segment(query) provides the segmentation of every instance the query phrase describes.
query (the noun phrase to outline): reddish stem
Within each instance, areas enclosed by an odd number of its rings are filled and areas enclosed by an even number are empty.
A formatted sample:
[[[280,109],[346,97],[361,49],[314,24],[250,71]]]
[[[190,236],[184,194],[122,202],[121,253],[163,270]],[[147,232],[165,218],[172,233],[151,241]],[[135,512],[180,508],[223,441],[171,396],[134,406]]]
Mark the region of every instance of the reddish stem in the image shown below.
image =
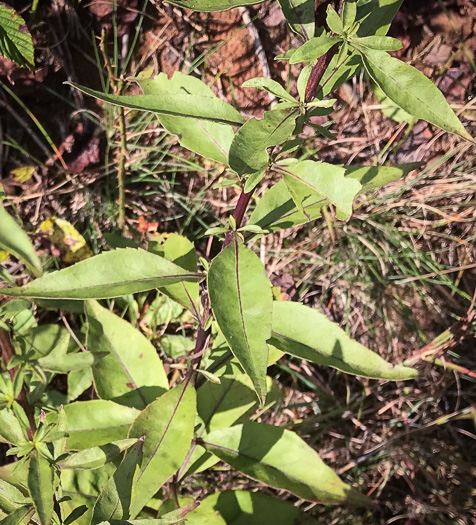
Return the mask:
[[[235,220],[237,229],[241,226],[245,213],[250,201],[254,191],[254,189],[247,193],[242,189],[237,205],[234,212],[233,216]],[[230,231],[226,234],[222,249],[226,248],[230,243],[233,237],[233,232]]]
[[[323,76],[331,60],[335,53],[335,47],[333,47],[322,56],[318,59],[317,63],[313,66],[308,82],[306,89],[305,98],[306,103],[310,102],[314,99],[317,94],[317,87]]]

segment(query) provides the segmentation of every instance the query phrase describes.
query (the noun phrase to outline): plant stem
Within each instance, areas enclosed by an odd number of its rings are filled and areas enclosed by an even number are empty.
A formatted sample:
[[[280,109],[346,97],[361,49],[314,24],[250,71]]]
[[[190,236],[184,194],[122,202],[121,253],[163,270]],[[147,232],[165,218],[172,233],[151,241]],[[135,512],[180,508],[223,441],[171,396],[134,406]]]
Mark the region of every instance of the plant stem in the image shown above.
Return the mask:
[[[238,201],[237,205],[233,214],[236,224],[237,230],[241,225],[247,208],[254,192],[254,189],[247,193],[245,192],[243,188]],[[230,231],[226,234],[222,249],[226,248],[230,243],[233,237],[233,232]]]
[[[127,143],[125,117],[124,107],[120,107],[118,115],[119,126],[120,146],[118,168],[117,174],[118,184],[118,212],[117,225],[120,230],[124,229],[125,215],[125,164],[127,153]],[[115,94],[120,95],[123,89],[123,81],[115,76],[107,53],[106,42],[106,32],[103,30],[101,35],[100,48],[108,75]]]
[[[119,107],[119,123],[120,145],[119,161],[117,177],[118,179],[118,214],[117,225],[120,230],[124,229],[125,213],[125,164],[127,153],[127,145],[126,128],[124,107]]]

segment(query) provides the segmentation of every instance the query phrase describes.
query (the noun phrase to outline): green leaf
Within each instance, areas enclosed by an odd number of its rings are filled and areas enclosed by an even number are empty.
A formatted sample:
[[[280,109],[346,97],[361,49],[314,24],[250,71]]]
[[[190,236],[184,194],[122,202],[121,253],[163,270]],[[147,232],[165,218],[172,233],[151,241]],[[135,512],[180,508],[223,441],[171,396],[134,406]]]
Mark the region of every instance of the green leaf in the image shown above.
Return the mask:
[[[262,171],[267,168],[269,159],[267,148],[273,146],[283,143],[292,135],[295,125],[295,121],[298,115],[297,110],[292,108],[283,110],[275,109],[265,112],[263,119],[259,120],[253,118],[249,120],[240,128],[235,137],[230,148],[229,159],[230,167],[238,173],[240,177]]]
[[[282,351],[303,359],[316,363],[332,367],[350,374],[381,379],[402,380],[417,377],[418,371],[401,365],[392,365],[378,355],[351,338],[335,323],[316,310],[295,302],[278,301],[273,304],[273,327],[272,336],[269,342]]]
[[[20,345],[23,354],[32,353],[31,358],[36,359],[48,356],[53,350],[57,354],[66,354],[70,340],[70,335],[67,329],[63,326],[56,324],[45,324],[33,328],[25,334],[21,336],[17,336],[14,343]]]
[[[7,516],[0,521],[0,525],[28,525],[35,512],[34,508],[28,505],[29,506],[23,506],[15,510]]]
[[[5,408],[0,410],[0,441],[5,443],[9,443],[15,445],[24,439],[22,428],[18,420],[12,411],[12,410]]]
[[[328,26],[330,30],[339,35],[343,33],[344,29],[342,21],[338,14],[332,5],[328,5],[327,10],[327,14],[326,21]]]
[[[303,67],[299,75],[297,82],[297,88],[300,101],[303,102],[305,101],[305,94],[307,86],[313,66],[309,63],[307,66]],[[296,140],[301,140],[300,138]],[[290,141],[289,140],[288,145]]]
[[[0,510],[8,514],[12,513],[16,509],[27,504],[31,504],[31,501],[16,487],[10,483],[0,478]]]
[[[64,521],[64,525],[71,525],[76,524],[78,525],[78,520],[88,511],[88,507],[85,505],[81,505],[81,506],[74,508],[70,513],[65,519]]]
[[[165,334],[159,339],[159,344],[163,351],[169,356],[175,359],[183,355],[193,353],[194,347],[194,342],[190,338],[180,335],[173,335]]]
[[[305,211],[308,217],[297,209],[283,179],[266,191],[264,195],[258,203],[250,218],[250,224],[255,224],[272,232],[302,224],[320,217],[322,207],[328,203],[327,199],[323,201],[321,197],[317,197],[304,203]],[[362,185],[361,193],[397,180],[411,171],[419,167],[419,163],[410,163],[389,167],[374,167],[352,166],[346,167],[346,177],[357,179]]]
[[[237,490],[230,490],[209,495],[201,503],[199,507],[187,516],[187,525],[204,525],[215,524],[214,517],[217,516],[221,520],[216,522],[229,525],[316,525],[320,522],[306,515],[290,502],[281,500],[260,492],[252,492]]]
[[[391,56],[384,52],[367,49],[361,53],[365,68],[372,79],[390,99],[407,112],[416,117],[427,121],[447,131],[458,135],[469,140],[473,140],[465,129],[439,89],[422,73],[413,67]]]
[[[421,163],[408,163],[404,164],[391,166],[346,166],[346,178],[351,178],[359,181],[362,185],[361,193],[383,186],[391,182],[398,180],[412,171],[420,167]]]
[[[337,37],[323,35],[323,36],[311,38],[310,40],[297,49],[289,60],[290,64],[294,64],[302,62],[312,62],[316,60],[326,53],[331,48],[338,43],[343,41],[341,38]]]
[[[36,450],[31,453],[28,471],[28,488],[41,525],[50,525],[52,520],[54,503],[53,474],[52,467],[47,459]]]
[[[149,95],[110,95],[81,86],[72,82],[65,82],[86,94],[109,103],[123,107],[157,113],[163,115],[174,117],[192,117],[217,122],[234,125],[239,125],[243,123],[243,118],[237,110],[227,103],[217,98],[211,98],[210,96],[178,94],[164,94],[159,97],[153,94]]]
[[[163,127],[171,133],[177,135],[179,141],[182,146],[201,155],[223,163],[227,162],[229,148],[235,134],[231,125],[196,118],[159,115],[159,119]],[[165,73],[161,73],[152,79],[138,81],[145,95],[152,95],[159,97],[179,94],[206,97],[212,101],[219,100],[208,86],[199,79],[176,71],[170,80]]]
[[[260,402],[264,404],[266,393],[266,372],[268,360],[268,349],[266,341],[270,336],[272,312],[272,302],[271,285],[260,259],[250,250],[244,247],[236,238],[213,260],[208,275],[208,287],[211,305],[216,320],[232,351],[252,381]]]
[[[273,80],[263,77],[258,77],[245,81],[242,85],[242,89],[243,87],[250,88],[254,88],[266,91],[279,98],[296,104],[297,106],[297,101],[277,82]]]
[[[317,453],[302,440],[297,434],[279,427],[261,423],[247,423],[229,428],[217,430],[205,436],[203,444],[205,448],[242,473],[275,488],[284,489],[303,499],[324,503],[348,503],[360,505],[368,505],[368,499],[341,481],[332,469],[325,465]]]
[[[0,203],[0,249],[4,250],[11,254],[23,262],[32,273],[37,277],[42,276],[42,265],[29,238],[18,223],[7,212],[4,207]],[[0,4],[0,16],[5,5]],[[0,41],[1,43],[1,34]]]
[[[179,385],[163,395],[143,410],[134,422],[130,430],[129,437],[139,438],[145,434],[142,466],[137,478],[136,492],[131,511],[131,517],[135,517],[150,499],[171,476],[177,472],[184,460],[190,447],[194,426],[196,410],[196,399],[195,390],[189,386]]]
[[[232,9],[239,6],[256,5],[261,3],[265,0],[167,0],[168,3],[187,9],[194,10],[192,11],[209,12],[222,11]]]
[[[193,273],[198,272],[197,260],[197,256],[194,245],[190,240],[179,234],[172,233],[167,235],[163,244],[153,239],[149,241],[147,249],[151,252],[161,256],[174,263],[181,268]],[[160,291],[188,309],[196,315],[200,308],[199,287],[198,283],[192,282],[182,282],[164,287],[162,287]],[[159,235],[160,242],[163,236]]]
[[[397,122],[407,122],[410,124],[415,124],[418,119],[405,111],[399,106],[389,98],[388,98],[378,85],[373,82],[370,82],[370,86],[378,102],[383,106],[381,109],[382,113],[389,118],[390,118]]]
[[[284,180],[281,180],[266,191],[263,197],[258,203],[250,218],[249,223],[257,225],[272,232],[302,224],[310,220],[320,217],[322,208],[324,204],[321,198],[316,199],[313,206],[304,205],[308,217],[298,210],[288,190]]]
[[[115,459],[119,455],[137,442],[136,438],[125,439],[108,443],[99,447],[93,447],[71,454],[66,458],[56,463],[56,465],[60,470],[73,469],[85,470],[88,469],[96,469],[101,467]]]
[[[167,260],[143,250],[127,249],[119,249],[113,251],[100,254],[80,262],[68,268],[50,273],[22,287],[14,288],[3,288],[2,293],[6,295],[20,296],[34,298],[99,299],[118,297],[124,295],[153,289],[184,281],[191,282],[199,282],[204,277],[200,274],[188,272]]]
[[[308,213],[305,206],[312,202],[319,202],[315,199],[331,202],[337,209],[339,218],[348,219],[352,213],[352,205],[355,197],[361,188],[361,184],[356,179],[347,179],[344,177],[345,169],[339,166],[334,165],[327,163],[307,160],[300,162],[295,166],[291,166],[286,170],[282,170],[284,174],[283,177],[287,187],[298,209],[305,215]]]
[[[403,45],[401,41],[397,39],[389,37],[383,36],[377,36],[373,35],[375,36],[360,37],[349,39],[349,43],[350,43],[352,47],[359,49],[365,48],[369,49],[387,51],[394,51],[402,49]]]
[[[357,0],[346,0],[343,5],[342,12],[342,18],[343,26],[346,31],[351,29],[356,19],[357,11]]]
[[[142,437],[126,452],[125,456],[112,477],[108,481],[98,497],[93,510],[93,516],[91,521],[91,525],[96,525],[105,520],[118,519],[129,519],[135,488],[140,470],[142,461],[144,438]]]
[[[204,433],[221,428],[227,428],[247,418],[256,408],[257,400],[251,379],[245,374],[239,374],[235,376],[220,376],[221,384],[216,384],[208,381],[197,390],[197,411],[198,415],[196,425],[200,425],[197,431],[200,438]],[[219,460],[199,446],[193,445],[188,467],[185,475],[202,471],[214,465]]]
[[[108,463],[102,467],[92,470],[63,470],[60,472],[61,478],[61,487],[64,499],[60,504],[63,515],[71,513],[78,507],[86,506],[88,511],[75,520],[74,525],[90,525],[92,516],[93,507],[100,493],[108,481],[113,475],[117,467],[114,463]]]
[[[132,423],[140,412],[136,409],[117,404],[111,401],[101,400],[93,400],[72,403],[64,406],[64,410],[68,421],[68,433],[67,446],[68,450],[81,450],[102,445],[126,438]],[[56,422],[56,414],[52,413],[47,416],[47,422]]]
[[[91,370],[80,370],[78,371],[74,371],[69,373],[67,377],[68,389],[68,404],[75,400],[92,385],[92,375]]]
[[[282,10],[292,30],[303,37],[306,41],[315,36],[315,4],[314,0],[278,0]]]
[[[357,19],[362,21],[358,30],[358,35],[363,37],[364,36],[374,35],[381,36],[386,35],[394,17],[400,8],[403,0],[368,0],[365,2],[359,2]]]
[[[340,53],[336,53],[332,58],[321,80],[318,85],[318,89],[321,97],[327,96],[332,92],[339,88],[343,84],[357,74],[362,66],[362,62],[360,56],[356,53],[343,61]],[[345,51],[344,46],[340,49]]]
[[[148,339],[137,329],[129,323],[103,307],[96,301],[87,301],[86,314],[89,325],[87,347],[94,354],[102,354],[107,353],[106,357],[95,363],[92,368],[95,386],[99,397],[121,404],[141,409],[168,390],[168,381],[161,361],[155,349]]]
[[[15,62],[22,67],[26,67],[33,71],[35,67],[34,62],[34,50],[31,36],[29,32],[24,32],[20,30],[21,26],[26,27],[24,19],[16,14],[15,10],[10,8],[6,5],[0,3],[0,53],[6,58]]]
[[[65,354],[60,356],[56,354],[42,358],[37,361],[42,369],[57,373],[64,374],[72,371],[76,371],[86,369],[101,362],[107,355],[107,352],[99,352],[95,353],[89,352],[79,352],[77,353],[73,353]]]

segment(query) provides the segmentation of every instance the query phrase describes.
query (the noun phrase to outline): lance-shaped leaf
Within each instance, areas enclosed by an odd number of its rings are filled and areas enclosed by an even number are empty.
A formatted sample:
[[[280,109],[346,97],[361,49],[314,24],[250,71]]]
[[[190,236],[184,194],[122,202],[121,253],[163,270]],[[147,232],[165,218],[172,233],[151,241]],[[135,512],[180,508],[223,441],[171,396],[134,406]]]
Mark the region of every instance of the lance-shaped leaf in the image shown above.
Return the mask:
[[[273,303],[273,327],[272,336],[269,342],[284,352],[318,364],[327,365],[351,374],[373,378],[399,380],[414,378],[418,375],[416,370],[400,365],[392,365],[378,355],[351,338],[335,323],[331,321],[318,311],[296,302],[278,301]]]
[[[293,96],[289,93],[277,82],[271,79],[264,77],[257,77],[248,80],[243,83],[242,87],[259,89],[264,90],[281,99],[297,104],[297,102]]]
[[[28,489],[41,525],[50,525],[53,517],[54,500],[53,473],[52,467],[47,459],[43,456],[35,448],[30,457],[28,472]]]
[[[23,287],[2,289],[2,293],[6,295],[40,298],[87,299],[100,299],[118,297],[124,295],[153,289],[184,281],[191,282],[198,282],[204,277],[200,274],[188,272],[171,262],[161,257],[143,250],[129,249],[119,249],[111,252],[106,252],[75,264],[68,268],[47,274]]]
[[[107,94],[84,87],[71,82],[66,82],[86,94],[109,103],[123,107],[151,112],[172,117],[191,117],[234,125],[239,125],[243,123],[243,118],[237,110],[227,103],[217,98],[212,98],[209,96],[181,94],[163,94],[157,97],[155,94],[145,95],[115,95]]]
[[[116,519],[120,520],[129,518],[136,484],[142,460],[144,438],[140,438],[126,453],[122,461],[113,475],[108,481],[101,492],[94,506],[91,525],[96,525],[106,520]]]
[[[138,441],[135,437],[130,439],[125,439],[106,444],[99,447],[93,447],[72,454],[62,460],[57,462],[56,465],[60,470],[65,470],[70,469],[77,470],[96,469],[101,467],[115,459],[118,455],[132,446]]]
[[[393,19],[400,8],[403,0],[370,0],[364,3],[359,1],[357,13],[357,19],[362,21],[358,30],[358,36],[379,35],[386,35]]]
[[[7,514],[9,514],[19,507],[27,504],[31,504],[31,500],[24,495],[17,487],[6,481],[0,478],[0,510]]]
[[[316,452],[296,434],[283,428],[261,423],[247,423],[229,428],[217,430],[204,437],[203,444],[205,448],[242,473],[275,488],[284,489],[303,499],[325,503],[348,503],[364,505],[368,504],[368,499],[340,480],[333,470],[324,463]]]
[[[361,188],[361,184],[357,180],[345,178],[345,168],[327,163],[307,160],[283,170],[283,177],[287,187],[297,207],[303,214],[308,215],[305,206],[316,201],[331,202],[337,209],[337,217],[347,219],[352,213],[352,203]]]
[[[404,46],[400,40],[394,38],[383,36],[366,36],[368,37],[355,38],[349,39],[349,44],[353,47],[358,49],[365,48],[377,50],[390,51],[395,51],[400,49]]]
[[[158,115],[159,119],[164,128],[171,133],[177,135],[179,141],[182,146],[199,154],[217,161],[226,163],[230,146],[234,136],[234,129],[230,125],[197,118],[183,117],[175,117],[164,115]],[[152,79],[138,81],[145,95],[153,95],[157,97],[182,94],[206,97],[212,101],[218,99],[209,87],[199,79],[176,71],[169,80],[165,73],[161,73]]]
[[[323,36],[312,38],[300,47],[294,52],[289,60],[290,64],[294,64],[302,62],[311,62],[318,59],[337,43],[342,42],[342,38],[323,35]]]
[[[25,20],[12,9],[5,5],[0,3],[0,54],[10,60],[16,62],[19,66],[28,68],[33,71],[35,67],[34,62],[34,51],[31,34],[27,31],[21,31],[20,27],[26,28]]]
[[[289,24],[293,31],[299,34],[307,41],[315,35],[315,4],[314,0],[278,0],[282,10]]]
[[[166,481],[178,471],[188,452],[193,434],[196,410],[196,398],[195,391],[191,386],[184,388],[183,384],[178,386],[164,394],[141,412],[130,429],[129,437],[137,437],[146,436],[143,451],[143,458],[142,465],[137,477],[136,490],[131,511],[131,517],[134,518]]]
[[[386,52],[367,49],[361,51],[364,66],[370,77],[393,102],[413,116],[427,121],[447,131],[458,135],[469,140],[473,140],[449,105],[441,91],[436,87],[434,83],[422,73],[413,67],[391,56]]]
[[[290,108],[288,109],[275,109],[265,112],[264,118],[260,120],[253,118],[247,121],[238,131],[230,147],[229,160],[230,167],[238,173],[240,177],[265,170],[268,164],[269,158],[267,148],[283,143],[292,135],[295,125],[295,121],[298,115],[296,108]]]
[[[228,10],[240,6],[255,5],[263,2],[265,0],[166,0],[171,4],[190,10],[204,12],[211,12]]]
[[[0,521],[0,525],[26,525],[30,523],[30,520],[33,516],[35,512],[35,508],[29,505],[27,506],[23,506],[13,511]]]
[[[141,409],[154,400],[168,389],[168,381],[161,361],[154,347],[141,332],[129,323],[102,306],[97,301],[87,301],[86,312],[89,325],[87,347],[94,354],[108,354],[104,358],[93,364],[92,370],[96,391],[101,398],[111,400],[121,404]]]
[[[372,189],[378,188],[387,184],[398,180],[412,171],[421,167],[421,163],[416,162],[392,166],[346,166],[346,178],[351,178],[359,181],[362,186],[362,188],[359,194],[363,193]]]
[[[317,525],[318,521],[302,512],[290,502],[281,500],[260,492],[252,492],[237,490],[230,490],[209,495],[202,501],[199,507],[187,516],[187,525],[215,525],[214,516],[218,515],[222,520],[216,523],[224,523],[228,525],[238,524],[255,525]]]
[[[11,254],[23,262],[32,273],[37,277],[42,276],[42,266],[40,261],[30,240],[21,227],[0,204],[0,249],[4,250]],[[0,3],[0,9],[4,6]]]
[[[140,412],[136,409],[117,404],[111,401],[101,400],[93,400],[72,403],[64,406],[64,410],[68,421],[68,427],[67,450],[81,450],[103,445],[126,438],[132,423]],[[48,423],[56,422],[56,413],[52,413],[47,416]]]
[[[213,260],[208,275],[208,287],[212,309],[219,326],[225,337],[232,351],[252,381],[260,402],[264,404],[266,393],[266,372],[268,361],[268,348],[266,342],[270,337],[272,313],[272,301],[271,284],[260,260],[254,252],[244,247],[236,238]]]

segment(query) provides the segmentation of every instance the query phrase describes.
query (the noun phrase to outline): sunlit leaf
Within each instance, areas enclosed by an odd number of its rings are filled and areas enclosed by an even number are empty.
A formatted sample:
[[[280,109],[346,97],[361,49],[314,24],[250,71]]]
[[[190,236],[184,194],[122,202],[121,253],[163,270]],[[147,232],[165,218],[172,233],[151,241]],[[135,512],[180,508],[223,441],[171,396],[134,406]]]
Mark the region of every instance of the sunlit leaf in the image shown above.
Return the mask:
[[[87,345],[88,349],[94,354],[107,354],[104,358],[94,363],[92,368],[95,386],[98,394],[102,399],[108,399],[124,405],[140,408],[144,408],[149,403],[168,390],[168,381],[161,361],[156,350],[147,338],[136,328],[95,301],[87,301],[86,311],[89,327]]]
[[[196,398],[195,391],[192,387],[184,388],[184,385],[179,385],[163,395],[143,410],[134,422],[130,430],[129,437],[139,438],[145,435],[142,465],[137,477],[136,489],[131,511],[131,517],[134,518],[166,481],[178,471],[188,452],[192,438],[196,411]]]
[[[279,301],[273,303],[273,329],[270,343],[282,351],[312,362],[333,367],[351,374],[375,378],[397,380],[415,378],[418,374],[416,370],[400,365],[392,365],[378,355],[351,338],[338,326],[318,311],[299,303],[286,301]]]
[[[266,341],[270,337],[272,300],[271,284],[258,257],[251,250],[244,247],[236,238],[213,260],[208,275],[208,287],[212,309],[219,326],[225,337],[233,353],[252,380],[259,399],[263,404],[266,396],[266,372],[268,360],[268,349]]]
[[[120,249],[110,252],[105,252],[78,263],[68,268],[47,274],[40,278],[27,284],[23,287],[2,289],[3,294],[8,295],[38,298],[93,299],[110,298],[152,289],[184,281],[191,282],[198,282],[204,277],[200,274],[188,272],[164,258],[142,250],[128,249]]]
[[[415,117],[425,120],[449,132],[454,133],[468,140],[472,139],[436,85],[422,73],[413,67],[391,56],[386,52],[367,49],[361,51],[363,61],[365,68],[372,79],[388,97],[404,110]]]
[[[211,96],[179,94],[164,94],[159,97],[155,95],[115,95],[107,94],[70,82],[66,82],[86,94],[112,104],[128,108],[152,112],[173,117],[189,117],[196,118],[235,125],[239,125],[243,123],[243,118],[237,110],[227,103],[217,98],[211,98]]]
[[[284,489],[303,499],[325,503],[350,503],[362,505],[368,504],[368,499],[340,480],[333,470],[324,463],[316,452],[296,434],[283,428],[261,423],[246,423],[212,432],[204,437],[203,442],[205,448],[242,473],[275,488]]]
[[[234,136],[234,132],[231,125],[197,118],[168,116],[160,114],[158,118],[163,126],[171,133],[177,135],[179,142],[183,147],[220,162],[226,163],[230,146]],[[202,81],[192,76],[176,71],[170,79],[163,72],[151,79],[138,81],[145,95],[153,95],[158,97],[181,94],[196,95],[214,100],[218,100],[212,90]]]

